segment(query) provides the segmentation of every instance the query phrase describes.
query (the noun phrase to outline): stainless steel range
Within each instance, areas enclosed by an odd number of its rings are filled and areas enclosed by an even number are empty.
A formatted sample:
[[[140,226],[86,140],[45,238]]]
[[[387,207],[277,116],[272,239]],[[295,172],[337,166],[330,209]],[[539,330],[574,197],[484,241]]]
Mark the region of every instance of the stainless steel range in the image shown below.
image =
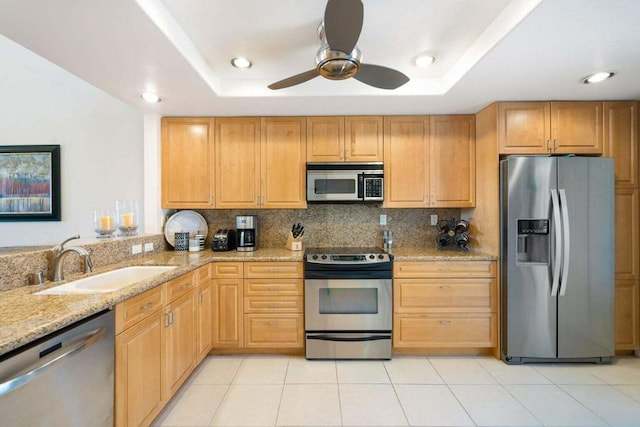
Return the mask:
[[[392,354],[392,276],[393,256],[378,248],[308,248],[305,253],[305,325],[306,359],[390,359]]]

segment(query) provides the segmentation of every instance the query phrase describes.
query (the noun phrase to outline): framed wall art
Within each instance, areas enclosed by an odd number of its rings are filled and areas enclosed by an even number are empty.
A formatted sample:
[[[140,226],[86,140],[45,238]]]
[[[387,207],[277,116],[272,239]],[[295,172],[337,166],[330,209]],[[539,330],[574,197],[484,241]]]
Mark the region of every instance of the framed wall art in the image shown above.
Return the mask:
[[[60,221],[61,217],[60,182],[60,145],[22,145],[20,146],[0,146],[0,221]]]

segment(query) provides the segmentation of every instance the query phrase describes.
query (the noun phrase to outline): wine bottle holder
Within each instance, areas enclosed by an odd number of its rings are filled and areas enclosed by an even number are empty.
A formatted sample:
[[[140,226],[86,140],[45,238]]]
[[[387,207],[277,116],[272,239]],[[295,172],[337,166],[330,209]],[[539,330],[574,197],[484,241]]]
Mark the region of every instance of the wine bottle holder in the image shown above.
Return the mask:
[[[470,250],[469,222],[462,219],[451,218],[442,220],[439,221],[436,226],[439,232],[436,238],[436,242],[439,249],[443,249],[447,247],[456,247],[464,251]]]

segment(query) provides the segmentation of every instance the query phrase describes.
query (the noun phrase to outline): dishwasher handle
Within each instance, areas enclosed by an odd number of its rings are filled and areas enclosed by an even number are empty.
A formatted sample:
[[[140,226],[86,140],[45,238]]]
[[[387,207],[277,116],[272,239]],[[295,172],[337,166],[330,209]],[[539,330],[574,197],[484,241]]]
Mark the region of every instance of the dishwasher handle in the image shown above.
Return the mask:
[[[106,327],[102,327],[90,331],[80,336],[80,342],[73,344],[61,354],[46,362],[39,362],[34,364],[28,368],[19,372],[18,375],[0,384],[0,397],[11,392],[21,386],[37,378],[66,358],[82,351],[90,347],[98,341],[106,334]]]

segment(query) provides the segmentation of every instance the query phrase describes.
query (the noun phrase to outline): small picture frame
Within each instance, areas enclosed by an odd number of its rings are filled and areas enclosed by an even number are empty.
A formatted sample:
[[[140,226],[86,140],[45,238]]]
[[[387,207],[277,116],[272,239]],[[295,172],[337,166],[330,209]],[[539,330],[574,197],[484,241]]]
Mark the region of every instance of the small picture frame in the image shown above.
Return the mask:
[[[60,145],[21,145],[19,146],[0,146],[0,221],[61,221],[60,174]]]

